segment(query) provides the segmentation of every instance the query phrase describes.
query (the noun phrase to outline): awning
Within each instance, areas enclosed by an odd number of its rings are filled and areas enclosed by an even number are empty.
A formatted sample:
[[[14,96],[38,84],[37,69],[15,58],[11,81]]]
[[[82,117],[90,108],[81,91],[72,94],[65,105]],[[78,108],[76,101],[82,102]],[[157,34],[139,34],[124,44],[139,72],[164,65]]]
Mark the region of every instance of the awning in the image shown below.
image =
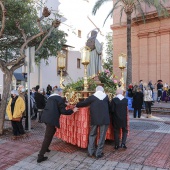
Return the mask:
[[[13,73],[13,74],[16,79],[16,80],[25,81],[24,75],[21,73]]]

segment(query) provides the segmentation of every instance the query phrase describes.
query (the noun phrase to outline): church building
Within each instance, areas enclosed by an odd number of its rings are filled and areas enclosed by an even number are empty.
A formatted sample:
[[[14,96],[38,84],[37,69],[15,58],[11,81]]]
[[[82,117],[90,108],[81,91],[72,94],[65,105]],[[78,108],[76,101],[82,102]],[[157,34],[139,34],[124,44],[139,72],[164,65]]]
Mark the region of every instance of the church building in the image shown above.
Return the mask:
[[[157,13],[154,8],[150,8],[147,6],[143,6],[145,14],[145,19],[146,17],[145,23],[140,15],[134,16],[133,14],[132,19],[131,43],[132,49],[132,83],[136,82],[138,83],[140,79],[147,83],[151,79],[155,84],[160,78],[165,83],[170,84],[170,25],[170,18],[158,17]],[[126,13],[123,14],[121,25],[120,22],[120,8],[113,12],[113,25],[110,27],[113,31],[113,63],[114,73],[120,77],[120,70],[118,67],[118,56],[122,53],[127,54],[127,43],[126,20]],[[170,2],[167,2],[166,4],[167,10],[170,6]],[[127,70],[125,68],[125,76]]]

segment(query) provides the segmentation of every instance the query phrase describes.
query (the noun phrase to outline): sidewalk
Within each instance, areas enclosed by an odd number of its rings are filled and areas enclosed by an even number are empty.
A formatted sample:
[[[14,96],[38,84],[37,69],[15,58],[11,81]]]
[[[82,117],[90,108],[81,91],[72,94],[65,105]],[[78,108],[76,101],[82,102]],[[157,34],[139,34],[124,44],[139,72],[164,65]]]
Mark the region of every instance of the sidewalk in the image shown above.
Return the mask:
[[[103,158],[98,159],[94,159],[87,157],[87,149],[82,149],[72,145],[64,142],[58,139],[54,138],[51,147],[50,145],[51,152],[46,154],[48,156],[48,160],[44,162],[37,164],[37,156],[43,140],[44,135],[45,125],[34,121],[32,122],[33,130],[27,133],[28,136],[25,138],[20,138],[15,141],[11,139],[12,133],[10,127],[10,122],[5,122],[5,126],[7,129],[4,136],[0,136],[0,170],[25,170],[27,169],[42,170],[99,170],[157,170],[170,169],[170,124],[166,123],[166,122],[170,121],[170,115],[160,115],[156,114],[151,118],[147,119],[145,114],[143,114],[141,119],[136,119],[132,118],[132,114],[130,114],[130,134],[127,140],[127,145],[128,149],[125,151],[114,151],[114,145],[113,141],[106,141],[104,149],[105,154]]]

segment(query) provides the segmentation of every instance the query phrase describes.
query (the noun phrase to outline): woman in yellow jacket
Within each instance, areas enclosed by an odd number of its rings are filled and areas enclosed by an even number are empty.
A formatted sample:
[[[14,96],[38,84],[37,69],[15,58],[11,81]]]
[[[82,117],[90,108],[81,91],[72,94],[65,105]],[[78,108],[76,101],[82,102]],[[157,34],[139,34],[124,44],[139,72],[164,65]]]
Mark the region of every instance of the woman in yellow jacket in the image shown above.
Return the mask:
[[[12,90],[11,93],[11,98],[7,106],[6,110],[9,120],[11,120],[11,122],[13,130],[13,139],[16,139],[18,135],[23,135],[25,134],[22,123],[22,119],[23,113],[25,110],[25,103],[23,99],[19,96],[17,95],[19,95],[17,90]]]

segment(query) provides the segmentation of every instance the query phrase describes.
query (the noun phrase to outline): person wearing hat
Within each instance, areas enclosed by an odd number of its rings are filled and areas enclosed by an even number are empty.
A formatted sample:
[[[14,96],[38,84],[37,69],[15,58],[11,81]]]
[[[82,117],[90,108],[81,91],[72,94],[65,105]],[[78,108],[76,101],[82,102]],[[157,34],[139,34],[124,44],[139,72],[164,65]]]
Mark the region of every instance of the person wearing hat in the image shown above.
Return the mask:
[[[57,89],[53,89],[53,94],[51,94],[47,100],[47,102],[42,114],[41,121],[45,123],[46,125],[46,129],[44,139],[40,150],[38,156],[37,163],[39,163],[48,159],[49,158],[43,155],[47,152],[50,152],[49,147],[51,143],[53,137],[56,131],[56,127],[59,128],[60,128],[60,121],[59,123],[60,115],[62,114],[66,115],[70,115],[78,110],[77,108],[71,109],[66,110],[65,107],[66,107],[63,99],[61,96],[62,94],[62,89],[60,88],[55,88]]]
[[[157,102],[160,103],[162,96],[163,87],[162,80],[158,80],[157,87],[157,95],[158,93],[157,98]]]
[[[11,122],[13,130],[13,136],[14,134],[13,139],[15,140],[19,135],[23,135],[25,134],[24,129],[22,123],[22,119],[23,113],[25,110],[25,104],[24,100],[20,97],[17,90],[12,90],[11,93],[11,99],[10,99],[8,104],[6,110],[9,120],[11,120]]]
[[[89,157],[93,157],[100,158],[104,156],[103,149],[105,141],[106,132],[110,123],[109,108],[109,100],[108,96],[104,93],[104,88],[101,86],[97,86],[96,88],[96,92],[92,95],[90,96],[84,101],[77,103],[76,107],[83,107],[90,106],[90,112],[91,122],[89,138],[88,149],[88,155]],[[100,136],[98,144],[96,151],[95,150],[95,143],[97,135],[97,130],[99,126]]]
[[[114,147],[116,150],[120,148],[125,149],[127,149],[126,145],[126,141],[128,132],[127,126],[128,110],[128,99],[124,98],[123,94],[123,90],[121,89],[117,89],[116,94],[117,96],[114,98],[112,100],[110,104],[110,110],[112,117],[112,122],[114,130],[114,133],[115,147]],[[122,137],[121,146],[120,143],[119,138],[121,128],[122,130]]]

